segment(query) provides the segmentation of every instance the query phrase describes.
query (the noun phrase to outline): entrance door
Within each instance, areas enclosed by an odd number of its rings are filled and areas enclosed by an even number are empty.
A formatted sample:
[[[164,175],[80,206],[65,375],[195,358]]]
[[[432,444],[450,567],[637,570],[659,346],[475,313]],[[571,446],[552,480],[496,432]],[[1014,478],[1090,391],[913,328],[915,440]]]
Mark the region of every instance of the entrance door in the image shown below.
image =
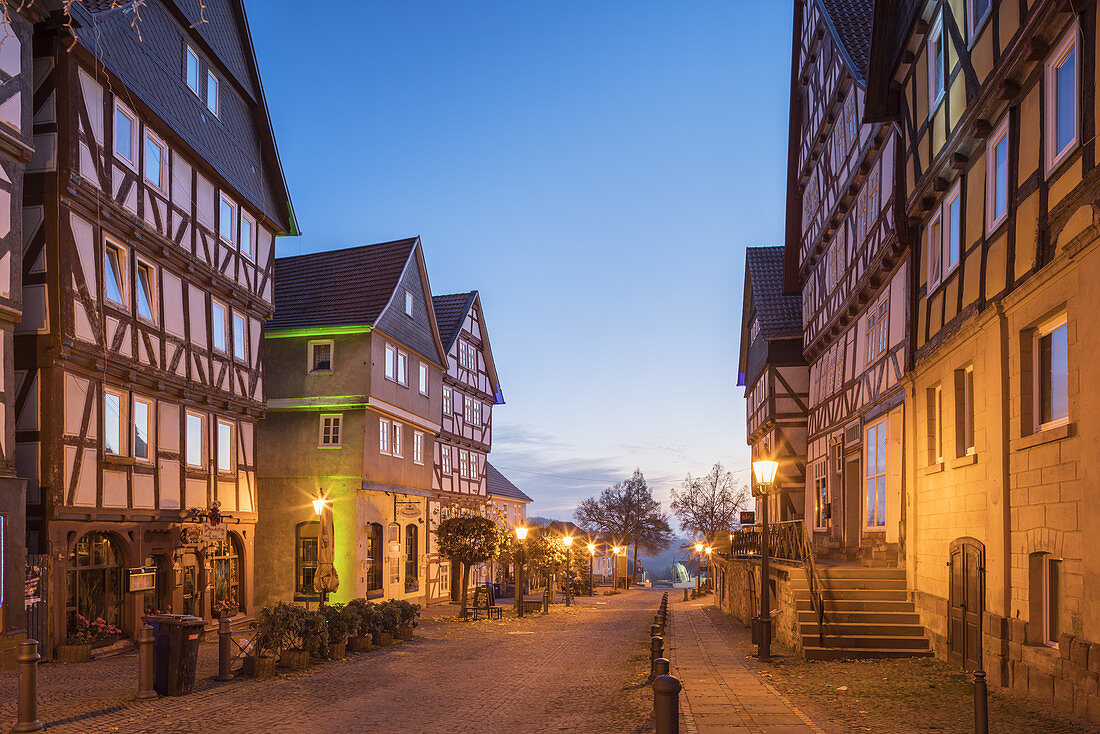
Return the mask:
[[[201,589],[198,582],[198,557],[192,553],[184,554],[182,571],[183,573],[182,586],[183,606],[182,613],[195,616],[202,616],[201,595]]]
[[[955,540],[950,547],[950,573],[948,639],[948,660],[968,670],[977,669],[981,664],[982,653],[981,632],[981,616],[984,610],[984,546],[973,538]]]
[[[862,522],[862,479],[858,454],[848,458],[845,463],[844,480],[844,516],[843,521],[844,535],[843,542],[845,548],[852,549],[858,548],[860,541],[860,534]]]

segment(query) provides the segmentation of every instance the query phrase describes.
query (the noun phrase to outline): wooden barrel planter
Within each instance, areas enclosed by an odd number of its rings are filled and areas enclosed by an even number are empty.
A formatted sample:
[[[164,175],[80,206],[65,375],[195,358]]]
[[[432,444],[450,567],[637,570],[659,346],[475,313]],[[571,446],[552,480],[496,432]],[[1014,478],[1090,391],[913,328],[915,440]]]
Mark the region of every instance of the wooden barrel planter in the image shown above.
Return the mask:
[[[366,635],[362,636],[349,637],[348,644],[352,652],[366,652],[372,649],[371,637]]]
[[[80,645],[63,644],[58,646],[57,651],[57,658],[60,663],[82,663],[91,661],[91,651],[92,647],[90,644]]]
[[[346,642],[341,642],[337,643],[332,643],[329,648],[328,659],[331,660],[343,660],[346,656]]]
[[[276,657],[267,655],[259,656],[252,655],[245,658],[243,669],[245,675],[253,678],[262,679],[272,678],[275,675]]]
[[[294,670],[300,670],[309,667],[310,657],[308,650],[283,650],[280,654],[279,663],[280,667],[288,668]]]
[[[386,632],[372,632],[372,644],[376,647],[387,646],[393,644],[393,634]]]

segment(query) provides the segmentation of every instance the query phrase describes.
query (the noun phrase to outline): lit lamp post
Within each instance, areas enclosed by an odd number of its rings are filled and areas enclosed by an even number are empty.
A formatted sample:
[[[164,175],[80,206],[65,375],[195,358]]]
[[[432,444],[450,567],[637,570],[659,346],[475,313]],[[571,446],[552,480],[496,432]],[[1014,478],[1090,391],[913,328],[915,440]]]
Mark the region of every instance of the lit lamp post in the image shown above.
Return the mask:
[[[590,570],[589,581],[590,597],[594,595],[594,557],[596,550],[596,544],[592,543],[586,544],[590,554]]]
[[[316,574],[314,581],[314,588],[320,593],[320,606],[324,607],[328,591],[335,588],[335,576],[333,547],[334,535],[331,515],[325,517],[325,508],[331,503],[322,495],[312,500],[312,504],[319,523],[319,529],[318,538],[319,542]]]
[[[567,560],[565,599],[565,604],[567,607],[571,605],[571,584],[570,580],[571,568],[571,548],[573,541],[573,537],[566,535],[561,538],[565,548]]]
[[[516,537],[519,543],[515,556],[516,570],[516,585],[515,596],[518,609],[518,617],[524,617],[524,584],[525,542],[528,532],[528,527],[516,526],[515,531]]]
[[[759,632],[758,645],[758,660],[766,662],[771,662],[770,650],[771,628],[772,624],[770,602],[769,520],[768,515],[769,500],[768,495],[774,488],[774,483],[779,463],[774,460],[760,459],[752,462],[753,473],[760,488],[759,492],[763,499],[761,517],[762,526],[761,535],[761,572],[760,613],[756,620]]]
[[[620,546],[615,545],[612,549],[613,554],[612,565],[613,589],[618,589],[617,578],[617,559],[621,550]]]
[[[713,547],[707,546],[705,550],[707,560],[708,576],[708,583],[712,583],[712,591],[713,589],[713,579],[710,578],[711,564],[711,555],[713,551]]]
[[[702,543],[696,543],[694,546],[695,551],[697,568],[696,581],[696,596],[698,596],[699,592],[701,569],[701,559],[704,547]]]

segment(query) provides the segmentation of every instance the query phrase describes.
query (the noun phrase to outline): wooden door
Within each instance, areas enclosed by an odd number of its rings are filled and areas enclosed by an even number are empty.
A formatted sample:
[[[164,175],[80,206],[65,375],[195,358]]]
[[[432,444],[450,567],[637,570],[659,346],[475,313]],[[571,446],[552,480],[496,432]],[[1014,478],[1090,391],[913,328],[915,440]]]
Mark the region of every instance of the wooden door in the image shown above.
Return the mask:
[[[859,457],[856,455],[848,459],[845,464],[844,477],[844,514],[843,521],[844,535],[843,542],[845,548],[852,549],[858,548],[860,541],[860,534],[863,521],[862,515],[863,509],[863,503],[862,480]]]
[[[948,620],[948,657],[949,661],[967,670],[974,670],[980,667],[982,657],[981,620],[984,609],[984,546],[974,539],[967,538],[954,541],[950,549],[950,578]]]

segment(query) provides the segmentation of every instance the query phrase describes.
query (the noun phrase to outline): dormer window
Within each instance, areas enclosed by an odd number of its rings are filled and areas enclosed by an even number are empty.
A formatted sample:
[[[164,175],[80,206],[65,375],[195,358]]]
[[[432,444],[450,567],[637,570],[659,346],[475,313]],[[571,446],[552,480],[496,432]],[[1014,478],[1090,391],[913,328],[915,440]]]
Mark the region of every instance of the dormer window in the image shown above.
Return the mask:
[[[196,96],[200,96],[200,63],[198,54],[188,45],[185,50],[185,81],[187,86]]]
[[[413,315],[413,296],[408,290],[404,291],[405,303],[405,312],[407,316],[412,317]]]
[[[206,102],[208,110],[217,118],[219,115],[219,80],[212,72],[208,71],[207,76],[207,98]]]
[[[116,156],[132,168],[136,169],[138,128],[137,117],[126,106],[116,100],[115,104],[114,127],[114,149]]]

